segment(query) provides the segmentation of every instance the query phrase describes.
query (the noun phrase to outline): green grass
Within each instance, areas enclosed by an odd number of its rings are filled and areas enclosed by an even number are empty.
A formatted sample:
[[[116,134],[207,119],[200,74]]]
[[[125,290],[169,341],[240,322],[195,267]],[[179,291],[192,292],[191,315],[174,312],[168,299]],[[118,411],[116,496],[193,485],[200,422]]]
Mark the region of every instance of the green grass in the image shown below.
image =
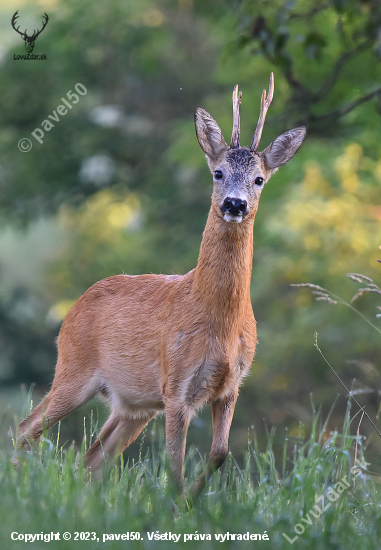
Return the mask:
[[[51,441],[49,431],[22,460],[18,472],[13,469],[8,451],[0,453],[0,537],[2,549],[26,548],[25,541],[11,541],[11,533],[41,533],[60,532],[60,541],[28,543],[34,548],[68,549],[105,548],[130,548],[137,549],[178,547],[193,548],[342,549],[373,549],[381,547],[381,526],[380,487],[375,476],[363,471],[350,472],[354,459],[356,437],[348,434],[355,432],[361,417],[355,414],[350,427],[350,402],[340,433],[327,433],[327,426],[316,413],[309,437],[303,440],[302,436],[284,441],[283,456],[276,462],[272,446],[274,432],[269,432],[267,449],[259,449],[253,432],[241,467],[230,454],[226,464],[212,479],[198,502],[192,507],[185,501],[176,502],[168,481],[168,466],[162,434],[149,445],[136,462],[123,464],[122,456],[118,464],[104,470],[101,478],[84,481],[83,454],[90,442],[88,434],[84,439],[81,450],[61,445],[59,439]],[[193,449],[189,449],[186,459],[186,486],[189,487],[202,468],[204,459]],[[324,495],[324,502],[318,500],[318,506],[329,504],[328,493],[345,475],[350,487],[341,485],[341,494],[337,493],[328,509],[315,519],[309,510],[316,511],[316,499]],[[268,534],[269,541],[216,541],[215,535],[228,533],[239,534]],[[102,541],[103,534],[122,534],[128,532],[140,532],[140,541]],[[149,540],[147,533],[180,534],[179,542]],[[75,533],[95,533],[99,541],[73,540]],[[184,535],[210,535],[211,540],[184,540]],[[364,462],[363,442],[360,438],[357,442],[357,458]],[[283,532],[292,540],[304,527],[304,531],[292,544],[284,537]],[[71,532],[71,541],[63,540],[63,532]]]

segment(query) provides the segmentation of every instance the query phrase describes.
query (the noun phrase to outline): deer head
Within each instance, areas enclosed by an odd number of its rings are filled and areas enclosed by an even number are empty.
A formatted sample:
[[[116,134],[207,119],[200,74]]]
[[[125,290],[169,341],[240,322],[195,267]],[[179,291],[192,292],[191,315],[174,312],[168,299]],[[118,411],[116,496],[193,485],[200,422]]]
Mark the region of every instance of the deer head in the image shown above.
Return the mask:
[[[198,107],[195,114],[195,122],[197,138],[201,148],[206,156],[209,167],[213,175],[214,185],[212,200],[212,207],[216,215],[223,218],[227,222],[240,223],[245,220],[253,219],[257,210],[259,198],[264,186],[274,172],[281,166],[287,163],[295,154],[301,145],[306,135],[306,127],[301,127],[290,130],[276,138],[267,148],[260,152],[258,150],[267,111],[273,98],[274,86],[274,78],[271,72],[269,90],[267,97],[264,89],[262,94],[260,115],[250,149],[239,145],[240,122],[239,111],[239,106],[241,102],[242,92],[238,93],[238,86],[235,86],[233,93],[233,128],[230,148],[225,141],[221,129],[211,115],[203,107]]]
[[[29,36],[26,33],[27,28],[23,33],[19,31],[20,26],[16,28],[15,23],[16,25],[16,20],[19,16],[17,10],[13,16],[11,22],[12,26],[16,32],[20,34],[25,43],[25,46],[27,53],[32,53],[37,38],[46,26],[49,19],[47,14],[45,12],[44,17],[45,19],[42,28],[38,31],[34,30],[33,35]]]

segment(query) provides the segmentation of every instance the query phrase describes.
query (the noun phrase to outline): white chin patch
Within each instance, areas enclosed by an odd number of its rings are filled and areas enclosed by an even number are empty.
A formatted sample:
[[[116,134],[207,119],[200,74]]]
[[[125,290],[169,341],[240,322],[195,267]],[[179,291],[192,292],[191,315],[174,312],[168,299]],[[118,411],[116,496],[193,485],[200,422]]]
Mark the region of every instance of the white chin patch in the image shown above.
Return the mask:
[[[225,221],[235,223],[241,223],[242,219],[242,217],[241,215],[237,216],[232,215],[228,213],[224,213],[224,215],[223,217]]]

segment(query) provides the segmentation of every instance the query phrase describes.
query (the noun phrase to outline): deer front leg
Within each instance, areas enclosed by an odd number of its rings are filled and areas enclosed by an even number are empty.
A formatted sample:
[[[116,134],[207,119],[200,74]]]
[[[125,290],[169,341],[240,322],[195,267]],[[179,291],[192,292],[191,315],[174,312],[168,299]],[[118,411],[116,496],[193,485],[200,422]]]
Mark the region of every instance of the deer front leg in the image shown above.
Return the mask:
[[[175,405],[169,404],[166,409],[166,447],[170,457],[171,469],[173,480],[176,490],[181,495],[183,491],[183,472],[187,433],[191,415],[188,411]]]
[[[238,395],[238,388],[222,399],[218,399],[212,403],[213,437],[213,441],[207,465],[203,472],[192,486],[190,490],[189,496],[194,500],[198,497],[204,488],[207,480],[224,462],[228,453],[228,439],[235,406]]]

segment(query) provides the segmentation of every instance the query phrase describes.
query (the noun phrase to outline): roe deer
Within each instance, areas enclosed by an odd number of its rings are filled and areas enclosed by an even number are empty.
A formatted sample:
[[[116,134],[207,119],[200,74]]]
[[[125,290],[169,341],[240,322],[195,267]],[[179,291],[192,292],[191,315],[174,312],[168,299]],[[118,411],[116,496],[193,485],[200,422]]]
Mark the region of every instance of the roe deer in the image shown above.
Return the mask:
[[[208,476],[224,463],[228,450],[228,437],[239,386],[253,360],[257,340],[255,323],[250,296],[250,282],[252,269],[253,225],[261,191],[272,174],[293,157],[304,140],[307,128],[301,127],[282,134],[262,152],[257,152],[265,117],[273,95],[273,77],[271,73],[268,97],[263,89],[260,116],[250,149],[239,146],[239,109],[241,94],[235,86],[233,94],[233,129],[230,147],[226,144],[219,126],[207,111],[198,106],[194,116],[198,142],[205,155],[214,180],[212,202],[202,240],[197,267],[185,275],[116,275],[97,282],[81,296],[64,319],[58,339],[58,357],[55,376],[50,392],[30,415],[19,424],[14,463],[18,463],[18,452],[40,436],[44,426],[50,427],[97,394],[108,402],[111,413],[95,441],[85,454],[85,466],[93,471],[102,464],[105,455],[116,456],[134,441],[149,421],[160,412],[166,412],[166,445],[170,456],[172,476],[179,493],[183,487],[183,470],[187,431],[192,416],[205,404],[212,403],[213,441],[207,466],[190,491],[193,496],[200,493]]]

